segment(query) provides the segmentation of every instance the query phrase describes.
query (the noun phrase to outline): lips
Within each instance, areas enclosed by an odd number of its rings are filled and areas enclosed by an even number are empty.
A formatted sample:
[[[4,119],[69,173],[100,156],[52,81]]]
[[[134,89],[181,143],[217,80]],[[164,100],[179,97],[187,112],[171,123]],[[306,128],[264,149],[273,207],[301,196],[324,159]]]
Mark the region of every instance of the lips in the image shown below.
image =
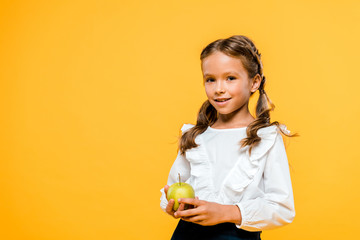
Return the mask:
[[[218,107],[222,107],[227,106],[227,104],[230,100],[232,98],[217,98],[213,100],[215,101],[215,103]]]
[[[214,101],[219,102],[225,102],[231,99],[232,98],[216,98],[218,99],[214,99]]]

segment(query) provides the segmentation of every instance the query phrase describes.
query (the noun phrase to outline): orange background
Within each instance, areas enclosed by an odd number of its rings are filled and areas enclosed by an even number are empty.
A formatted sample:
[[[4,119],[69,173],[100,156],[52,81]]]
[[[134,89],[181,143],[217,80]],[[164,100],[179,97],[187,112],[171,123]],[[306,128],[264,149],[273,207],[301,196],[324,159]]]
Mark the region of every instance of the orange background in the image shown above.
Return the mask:
[[[176,156],[178,134],[183,123],[195,123],[197,111],[206,97],[202,84],[199,55],[203,47],[214,40],[237,34],[246,35],[253,39],[263,56],[264,72],[268,80],[266,89],[276,108],[271,119],[280,121],[302,136],[286,140],[294,191],[296,215],[294,222],[286,227],[263,232],[262,239],[355,239],[359,213],[359,153],[358,145],[360,108],[359,79],[358,74],[360,1],[240,1],[236,0],[210,1],[189,1],[156,0],[152,1],[0,1],[0,12],[0,238],[5,240],[124,239],[169,239],[177,222],[160,210],[160,190],[166,182],[169,170]],[[252,109],[258,96],[254,96],[251,103]]]

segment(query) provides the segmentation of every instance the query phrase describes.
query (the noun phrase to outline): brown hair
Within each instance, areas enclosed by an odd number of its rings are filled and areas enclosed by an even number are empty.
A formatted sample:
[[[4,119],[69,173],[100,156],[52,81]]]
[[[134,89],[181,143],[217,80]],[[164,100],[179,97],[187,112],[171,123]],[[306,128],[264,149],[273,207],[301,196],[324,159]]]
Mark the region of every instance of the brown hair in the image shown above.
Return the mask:
[[[265,76],[263,74],[263,67],[261,59],[261,55],[255,45],[248,37],[240,35],[235,35],[225,39],[219,39],[206,46],[202,51],[199,59],[202,60],[216,51],[219,51],[230,56],[235,57],[240,59],[250,78],[254,78],[258,74],[261,76],[261,82],[259,88],[259,97],[256,106],[256,117],[254,121],[247,126],[247,137],[240,142],[241,147],[250,146],[249,149],[250,154],[253,147],[261,141],[261,138],[257,135],[257,131],[262,128],[274,125],[280,130],[282,134],[289,137],[298,136],[297,134],[289,134],[279,127],[280,123],[276,121],[270,123],[270,112],[276,107],[271,101],[264,89],[266,80]],[[195,142],[196,136],[202,133],[217,120],[217,112],[207,99],[202,105],[199,111],[196,125],[184,133],[180,138],[179,147],[181,154],[184,154],[186,150],[199,146]]]

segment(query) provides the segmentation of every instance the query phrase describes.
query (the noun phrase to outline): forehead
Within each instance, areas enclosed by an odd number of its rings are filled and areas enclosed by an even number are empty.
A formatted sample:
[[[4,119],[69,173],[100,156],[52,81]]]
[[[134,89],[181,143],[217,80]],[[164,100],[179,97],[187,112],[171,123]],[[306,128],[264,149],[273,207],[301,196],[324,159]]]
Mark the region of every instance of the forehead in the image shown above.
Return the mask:
[[[245,71],[245,69],[240,58],[231,56],[228,55],[218,51],[216,51],[202,60],[201,62],[201,66],[203,74],[206,75],[218,73],[223,72],[223,73],[228,72],[240,72]]]

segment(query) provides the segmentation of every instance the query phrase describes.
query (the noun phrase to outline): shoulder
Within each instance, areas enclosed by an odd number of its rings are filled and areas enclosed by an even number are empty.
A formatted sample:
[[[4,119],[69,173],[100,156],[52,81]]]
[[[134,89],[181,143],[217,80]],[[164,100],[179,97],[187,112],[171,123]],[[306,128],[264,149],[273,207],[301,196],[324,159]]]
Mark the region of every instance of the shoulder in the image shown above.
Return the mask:
[[[182,133],[183,133],[195,126],[194,124],[183,124],[183,126],[181,128]]]
[[[259,159],[263,156],[267,154],[272,149],[274,149],[273,146],[283,146],[283,140],[281,134],[280,127],[284,132],[288,131],[285,125],[279,125],[279,127],[275,126],[277,125],[273,125],[271,126],[270,126],[259,129],[257,133],[261,140],[258,145],[254,147],[251,154],[251,158],[252,160]]]
[[[259,129],[257,133],[259,137],[265,137],[269,135],[278,134],[282,133],[281,132],[281,130],[286,133],[289,134],[290,132],[284,124],[280,124],[279,127],[275,125],[273,125]]]

